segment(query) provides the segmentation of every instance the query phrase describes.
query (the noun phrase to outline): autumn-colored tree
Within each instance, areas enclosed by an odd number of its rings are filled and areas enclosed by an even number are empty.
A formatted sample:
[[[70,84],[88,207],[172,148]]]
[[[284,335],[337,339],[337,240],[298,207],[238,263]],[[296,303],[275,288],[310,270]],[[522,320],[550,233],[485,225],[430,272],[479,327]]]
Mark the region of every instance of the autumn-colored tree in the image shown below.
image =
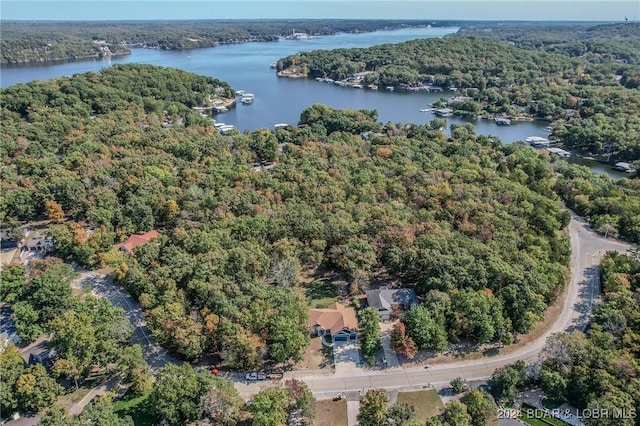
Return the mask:
[[[64,222],[64,212],[60,204],[53,200],[46,200],[45,203],[45,209],[48,219],[54,222],[59,224]]]
[[[406,331],[405,326],[402,322],[398,322],[394,327],[391,333],[391,347],[397,352],[403,355],[409,359],[413,359],[417,353],[417,347],[415,343],[411,337],[406,335]]]

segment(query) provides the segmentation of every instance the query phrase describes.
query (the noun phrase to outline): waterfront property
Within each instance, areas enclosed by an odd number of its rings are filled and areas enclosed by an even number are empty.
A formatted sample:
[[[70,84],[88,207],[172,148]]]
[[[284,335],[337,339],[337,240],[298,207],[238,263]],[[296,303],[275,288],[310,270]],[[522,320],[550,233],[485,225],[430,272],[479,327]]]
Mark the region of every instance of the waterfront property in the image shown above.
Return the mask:
[[[547,151],[552,155],[554,155],[561,158],[567,158],[571,156],[570,152],[563,150],[559,148],[546,148]]]

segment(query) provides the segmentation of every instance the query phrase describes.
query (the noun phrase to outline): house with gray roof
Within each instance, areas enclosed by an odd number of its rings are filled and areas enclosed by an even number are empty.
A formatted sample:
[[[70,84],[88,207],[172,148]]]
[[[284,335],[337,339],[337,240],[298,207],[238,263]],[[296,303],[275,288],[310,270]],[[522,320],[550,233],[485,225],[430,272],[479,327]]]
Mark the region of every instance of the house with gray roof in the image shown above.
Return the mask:
[[[405,311],[418,304],[418,300],[414,290],[405,288],[393,289],[389,289],[384,287],[376,290],[368,290],[366,293],[368,306],[378,310],[381,320],[386,321],[390,320],[394,314]]]

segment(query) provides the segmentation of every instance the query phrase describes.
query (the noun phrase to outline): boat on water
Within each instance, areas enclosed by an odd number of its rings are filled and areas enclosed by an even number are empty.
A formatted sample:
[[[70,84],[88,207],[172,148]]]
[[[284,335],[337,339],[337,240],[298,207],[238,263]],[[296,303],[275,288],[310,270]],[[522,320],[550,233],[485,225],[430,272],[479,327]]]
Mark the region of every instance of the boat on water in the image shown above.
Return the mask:
[[[213,107],[212,110],[217,113],[229,112],[227,111],[229,111],[227,107],[221,106],[216,106],[218,107]]]
[[[278,123],[274,124],[275,131],[276,130],[277,130],[288,127],[290,125],[287,123]]]
[[[548,126],[543,129],[546,133],[547,132],[551,133],[553,130],[551,126]]]
[[[254,99],[254,97],[246,97],[246,96],[241,98],[241,102],[246,105],[253,103]]]
[[[433,108],[424,108],[419,110],[421,111],[419,112],[432,112],[436,110]]]
[[[215,123],[214,126],[215,128],[219,129],[224,126],[227,126],[226,123],[221,122],[219,123]]]
[[[497,126],[498,125],[504,126],[505,125],[511,125],[511,120],[506,118],[501,118],[497,117],[493,119]]]
[[[612,168],[615,170],[620,171],[626,173],[632,173],[635,171],[630,163],[624,162],[617,162]]]
[[[355,84],[352,86],[353,88],[362,89],[363,87],[363,85],[359,84]]]

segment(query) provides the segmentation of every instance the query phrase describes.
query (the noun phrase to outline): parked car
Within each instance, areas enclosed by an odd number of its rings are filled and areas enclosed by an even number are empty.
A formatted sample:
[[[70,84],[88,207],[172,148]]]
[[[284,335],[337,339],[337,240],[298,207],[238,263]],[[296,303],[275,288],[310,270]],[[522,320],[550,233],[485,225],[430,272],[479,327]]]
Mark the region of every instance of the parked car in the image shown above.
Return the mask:
[[[250,381],[263,380],[267,379],[267,377],[266,373],[262,372],[258,372],[254,371],[255,372],[250,372],[245,375],[246,380]]]

